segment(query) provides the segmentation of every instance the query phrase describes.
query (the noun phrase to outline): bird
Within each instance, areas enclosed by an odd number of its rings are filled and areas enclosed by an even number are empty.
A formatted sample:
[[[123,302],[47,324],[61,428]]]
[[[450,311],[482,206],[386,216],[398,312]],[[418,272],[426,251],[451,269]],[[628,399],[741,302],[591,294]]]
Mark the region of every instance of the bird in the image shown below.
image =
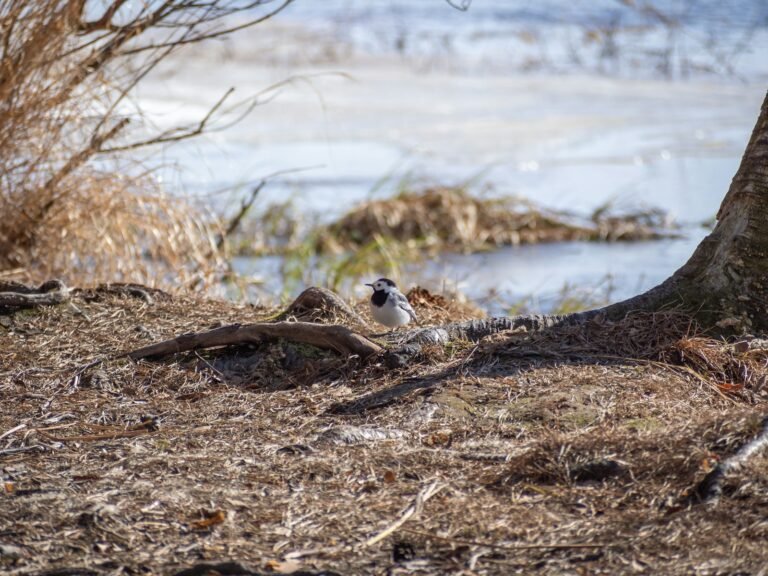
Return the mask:
[[[395,283],[387,278],[380,278],[376,282],[364,284],[374,289],[370,301],[371,312],[374,319],[379,323],[391,329],[408,324],[412,320],[418,324],[417,317],[406,296],[399,291]]]

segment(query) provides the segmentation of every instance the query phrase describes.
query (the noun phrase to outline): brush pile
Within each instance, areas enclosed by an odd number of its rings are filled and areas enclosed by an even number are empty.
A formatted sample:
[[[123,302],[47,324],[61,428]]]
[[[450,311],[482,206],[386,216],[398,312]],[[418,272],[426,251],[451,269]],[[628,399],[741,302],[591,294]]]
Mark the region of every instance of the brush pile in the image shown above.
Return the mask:
[[[370,201],[359,206],[328,227],[319,237],[318,244],[321,252],[337,252],[359,248],[368,244],[377,237],[415,245],[420,248],[461,252],[471,252],[490,249],[502,246],[569,241],[636,241],[656,239],[670,236],[669,224],[663,215],[655,211],[616,215],[603,210],[597,211],[589,221],[583,222],[567,214],[538,208],[526,200],[515,198],[484,199],[472,195],[463,188],[451,187],[431,187],[423,190],[404,192],[391,199]]]

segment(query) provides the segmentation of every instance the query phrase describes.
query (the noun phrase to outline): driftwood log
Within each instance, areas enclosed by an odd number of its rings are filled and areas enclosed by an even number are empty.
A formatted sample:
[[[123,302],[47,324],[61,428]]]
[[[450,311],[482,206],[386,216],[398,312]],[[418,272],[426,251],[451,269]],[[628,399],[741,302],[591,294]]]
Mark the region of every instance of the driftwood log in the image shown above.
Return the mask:
[[[69,299],[69,292],[64,283],[58,280],[50,280],[36,287],[31,287],[18,282],[6,281],[0,281],[0,309],[11,309],[28,308],[46,305],[54,305],[62,303]]]
[[[184,334],[178,337],[144,347],[131,352],[126,355],[135,360],[145,358],[158,357],[196,349],[201,349],[248,343],[256,343],[280,338],[300,343],[310,344],[319,348],[333,350],[345,355],[357,355],[364,359],[383,351],[382,347],[363,336],[341,325],[327,325],[304,322],[277,322],[275,323],[233,324],[203,332]]]
[[[203,332],[189,333],[124,354],[134,360],[168,355],[191,350],[260,342],[277,339],[284,339],[294,342],[308,344],[324,349],[333,350],[345,356],[355,355],[365,359],[384,352],[382,347],[359,333],[343,325],[301,321],[284,321],[291,317],[310,318],[314,320],[332,320],[341,319],[365,326],[364,321],[336,293],[323,288],[311,287],[306,290],[273,322],[229,325]]]

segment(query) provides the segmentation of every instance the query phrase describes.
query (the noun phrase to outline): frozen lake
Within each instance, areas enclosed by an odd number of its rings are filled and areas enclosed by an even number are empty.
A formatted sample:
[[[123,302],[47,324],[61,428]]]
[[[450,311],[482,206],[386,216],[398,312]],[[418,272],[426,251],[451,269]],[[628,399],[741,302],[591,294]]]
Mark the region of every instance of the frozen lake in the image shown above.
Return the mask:
[[[590,3],[547,1],[534,10],[522,2],[476,2],[467,13],[457,12],[438,0],[369,2],[336,0],[322,3],[295,3],[285,14],[222,43],[195,47],[163,65],[138,95],[149,121],[161,127],[194,122],[231,86],[237,87],[232,103],[259,94],[265,102],[233,127],[163,150],[161,175],[170,186],[203,197],[224,189],[213,197],[216,208],[227,211],[255,180],[279,170],[305,169],[273,179],[260,198],[261,206],[290,197],[298,209],[328,220],[362,200],[393,193],[395,184],[376,187],[385,176],[393,183],[405,176],[451,185],[473,179],[491,188],[494,195],[521,195],[545,206],[586,214],[607,201],[624,208],[660,207],[686,226],[686,240],[621,245],[565,244],[504,249],[490,254],[447,257],[412,269],[402,282],[440,287],[444,280],[479,300],[495,289],[498,303],[528,298],[545,310],[562,285],[598,286],[611,276],[611,298],[618,299],[654,285],[680,266],[706,231],[696,224],[713,217],[736,169],[766,89],[759,48],[767,48],[765,28],[751,25],[767,14],[762,2],[726,2],[739,18],[727,22],[717,15],[723,3],[699,2],[698,18],[671,40],[664,25],[646,25],[644,33],[614,33],[620,56],[609,58],[583,38],[616,17]],[[711,29],[734,41],[749,33],[750,43],[730,59],[734,73],[702,68],[715,49],[702,47]],[[240,271],[258,276],[279,291],[279,271],[275,259],[237,261]],[[672,72],[655,73],[645,52],[669,47]],[[526,68],[518,44],[540,54],[540,67]],[[583,41],[579,66],[572,62],[576,39]],[[635,26],[642,15],[626,13],[622,22]],[[271,92],[263,90],[292,76],[295,80]],[[673,12],[691,2],[663,2]],[[570,7],[553,19],[547,7]],[[233,109],[220,125],[239,112]]]

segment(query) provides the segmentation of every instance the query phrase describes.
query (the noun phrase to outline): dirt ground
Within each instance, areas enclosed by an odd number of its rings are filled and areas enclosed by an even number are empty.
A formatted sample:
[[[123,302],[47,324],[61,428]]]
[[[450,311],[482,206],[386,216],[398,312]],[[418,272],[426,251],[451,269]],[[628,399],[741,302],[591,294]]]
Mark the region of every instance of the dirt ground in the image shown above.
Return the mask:
[[[756,454],[724,478],[721,497],[702,504],[690,495],[706,474],[757,434],[768,409],[766,354],[735,351],[719,342],[669,332],[667,340],[659,336],[663,326],[618,325],[593,327],[592,333],[502,334],[476,344],[462,342],[427,349],[406,368],[390,369],[379,358],[367,362],[284,341],[186,353],[151,361],[116,358],[82,369],[93,360],[192,331],[273,318],[277,311],[143,291],[95,290],[77,292],[69,304],[0,315],[0,573],[9,575],[228,574],[648,574],[755,575],[768,574],[768,453]],[[427,297],[415,305],[428,322],[446,318],[445,302],[432,307]]]

